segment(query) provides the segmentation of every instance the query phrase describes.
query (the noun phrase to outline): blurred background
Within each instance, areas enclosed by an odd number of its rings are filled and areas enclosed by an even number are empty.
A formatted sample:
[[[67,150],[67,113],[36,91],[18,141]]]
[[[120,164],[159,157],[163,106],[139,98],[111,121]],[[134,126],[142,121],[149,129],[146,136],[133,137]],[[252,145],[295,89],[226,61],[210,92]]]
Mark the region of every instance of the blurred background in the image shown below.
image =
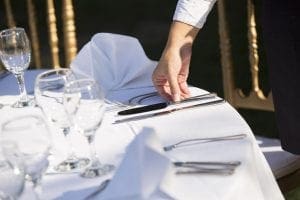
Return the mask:
[[[158,60],[162,52],[167,39],[169,28],[175,8],[177,0],[170,0],[166,1],[156,0],[124,0],[120,1],[112,0],[89,0],[87,1],[73,0],[75,16],[76,34],[78,51],[90,40],[93,35],[99,32],[108,32],[129,35],[136,37],[141,43],[148,57],[154,60]],[[194,45],[189,82],[192,85],[202,88],[211,92],[215,92],[223,98],[222,71],[220,60],[220,56],[217,6],[215,6],[209,16],[205,25],[201,30]],[[226,10],[228,15],[229,29],[231,35],[233,62],[236,68],[236,83],[248,95],[251,85],[251,76],[249,66],[247,35],[247,23],[246,0],[231,0],[226,2]],[[273,112],[262,111],[246,109],[238,109],[238,111],[245,119],[255,134],[271,137],[278,137],[274,116]],[[41,1],[35,0],[37,26],[38,28],[41,45],[42,68],[52,68],[49,46],[45,42],[48,38],[46,8],[46,1]],[[261,40],[260,13],[261,1],[254,1],[257,23],[260,63],[260,73],[262,89],[265,94],[269,93],[268,74],[267,65],[265,61],[264,48]],[[23,26],[29,33],[28,20],[26,12],[26,0],[10,0],[15,19],[17,26]],[[7,28],[4,4],[5,0],[0,3],[0,29]],[[57,20],[57,28],[62,26],[61,19],[61,11],[62,13],[61,1],[54,1],[56,10]],[[62,29],[58,28],[58,37],[62,38]],[[32,62],[30,68],[34,68],[37,66]],[[61,49],[62,55],[63,57],[63,49]]]

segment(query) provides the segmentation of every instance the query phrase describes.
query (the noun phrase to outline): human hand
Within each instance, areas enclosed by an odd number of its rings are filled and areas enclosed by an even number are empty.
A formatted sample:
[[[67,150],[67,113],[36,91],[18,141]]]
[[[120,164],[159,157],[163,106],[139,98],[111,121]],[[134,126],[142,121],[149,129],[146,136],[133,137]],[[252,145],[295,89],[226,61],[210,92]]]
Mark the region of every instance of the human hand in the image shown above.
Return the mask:
[[[167,100],[176,102],[189,97],[190,95],[187,82],[189,71],[190,60],[192,52],[192,48],[191,44],[186,44],[179,48],[169,48],[167,47],[163,53],[161,58],[156,68],[153,73],[152,77],[153,83],[159,94]]]
[[[189,73],[189,68],[192,52],[192,45],[194,40],[198,33],[199,29],[190,25],[177,21],[173,21],[170,30],[168,39],[167,44],[156,68],[153,73],[152,78],[153,83],[157,90],[159,94],[167,100],[176,102],[186,98],[190,96],[187,81]]]

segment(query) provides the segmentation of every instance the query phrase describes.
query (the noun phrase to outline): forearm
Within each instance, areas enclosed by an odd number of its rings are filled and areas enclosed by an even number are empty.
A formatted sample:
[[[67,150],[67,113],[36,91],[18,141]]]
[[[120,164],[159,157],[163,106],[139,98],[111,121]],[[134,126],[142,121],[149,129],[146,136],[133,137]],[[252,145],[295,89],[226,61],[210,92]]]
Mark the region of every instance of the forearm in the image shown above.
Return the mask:
[[[199,29],[195,27],[182,22],[177,21],[173,21],[170,30],[166,47],[166,49],[176,49],[181,48],[184,46],[191,46],[193,43],[199,31]]]
[[[173,17],[173,20],[178,21],[180,21],[198,28],[202,28],[204,24],[209,13],[213,7],[216,1],[217,0],[178,0],[177,6]]]

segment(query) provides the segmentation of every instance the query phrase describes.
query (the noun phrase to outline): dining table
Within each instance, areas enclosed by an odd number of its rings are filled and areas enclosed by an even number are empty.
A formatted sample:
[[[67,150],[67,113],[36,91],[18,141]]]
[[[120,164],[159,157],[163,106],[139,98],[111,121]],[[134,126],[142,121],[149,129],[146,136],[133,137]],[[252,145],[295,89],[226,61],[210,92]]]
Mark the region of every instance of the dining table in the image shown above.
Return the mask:
[[[79,171],[64,172],[56,172],[53,167],[66,158],[66,142],[62,133],[55,127],[51,125],[52,141],[52,150],[49,159],[50,164],[42,179],[42,199],[85,199],[107,179],[113,180],[128,155],[128,148],[145,129],[151,129],[159,143],[159,154],[168,159],[171,163],[182,162],[219,162],[238,163],[233,172],[227,174],[207,173],[172,173],[172,179],[168,180],[168,190],[172,193],[171,197],[156,197],[150,199],[211,200],[280,200],[284,198],[268,164],[256,141],[252,131],[247,123],[234,107],[217,95],[213,100],[221,100],[217,103],[199,106],[198,104],[212,101],[212,99],[198,100],[181,104],[169,105],[165,108],[149,112],[127,115],[118,115],[120,111],[165,101],[156,93],[155,87],[135,87],[109,91],[106,95],[106,110],[101,125],[97,130],[95,140],[97,153],[101,162],[113,164],[117,167],[109,174],[95,178],[82,178]],[[13,108],[9,106],[18,99],[17,88],[12,86],[15,82],[14,77],[0,78],[0,102],[3,106],[0,110],[0,125],[8,118],[26,114],[44,115],[39,107]],[[116,192],[129,190],[132,181],[130,177],[144,180],[148,172],[143,172],[144,168],[150,169],[145,165],[139,165],[140,160],[150,166],[152,176],[159,167],[151,156],[145,153],[142,158],[131,159],[132,164],[126,164],[127,176],[122,181],[123,188],[116,188]],[[72,133],[72,143],[77,156],[85,157],[89,155],[88,145],[84,136],[78,133]],[[34,82],[36,75],[45,70],[29,70],[24,73],[29,95],[34,95]],[[179,142],[198,138],[219,138],[243,134],[244,137],[231,140],[219,140],[211,142],[197,142],[187,145]],[[33,192],[31,186],[27,183],[20,199],[33,199]],[[210,92],[190,85],[191,96],[207,94]],[[179,143],[175,148],[168,150],[162,148]],[[141,187],[146,187],[147,181],[141,181]],[[172,166],[171,172],[176,171],[176,167]],[[132,199],[116,197],[110,199]],[[94,199],[103,199],[99,196]],[[141,147],[134,150],[139,151]],[[114,188],[109,189],[113,192]]]

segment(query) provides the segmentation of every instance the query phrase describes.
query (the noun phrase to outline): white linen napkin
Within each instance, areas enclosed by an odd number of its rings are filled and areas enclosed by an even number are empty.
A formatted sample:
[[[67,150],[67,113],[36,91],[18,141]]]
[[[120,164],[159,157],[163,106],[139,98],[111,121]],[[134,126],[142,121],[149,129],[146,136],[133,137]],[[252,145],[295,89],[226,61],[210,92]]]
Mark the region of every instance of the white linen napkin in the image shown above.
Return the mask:
[[[144,128],[140,134],[136,136],[136,137],[129,146],[123,160],[120,165],[114,176],[105,190],[94,198],[97,199],[108,199],[113,200],[117,199],[128,200],[139,200],[162,199],[168,200],[169,199],[176,199],[171,191],[171,180],[173,173],[170,160],[165,156],[159,140],[155,134],[153,129],[149,128]]]
[[[98,33],[93,36],[90,42],[87,43],[80,51],[71,64],[71,69],[77,74],[94,78],[104,90],[106,92],[113,90],[126,89],[140,87],[145,87],[152,86],[151,76],[155,66],[157,65],[157,62],[149,59],[146,55],[141,45],[137,39],[129,36],[110,33]]]

